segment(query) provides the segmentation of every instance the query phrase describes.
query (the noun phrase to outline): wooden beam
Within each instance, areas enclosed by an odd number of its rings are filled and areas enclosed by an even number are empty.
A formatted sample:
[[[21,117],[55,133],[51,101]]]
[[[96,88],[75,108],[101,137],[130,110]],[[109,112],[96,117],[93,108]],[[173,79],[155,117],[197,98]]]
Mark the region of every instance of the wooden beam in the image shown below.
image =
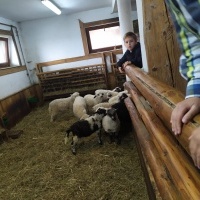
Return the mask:
[[[200,175],[199,173],[193,164],[190,159],[176,142],[172,136],[169,132],[164,126],[162,122],[149,105],[147,101],[143,98],[139,92],[133,85],[129,83],[126,86],[128,89],[140,115],[147,129],[151,135],[152,141],[156,147],[159,152],[159,154],[168,171],[168,178],[172,180],[171,186],[173,186],[171,193],[174,191],[173,197],[178,195],[176,199],[184,199],[186,194],[193,199],[198,199],[200,192],[197,186],[200,184]]]
[[[125,103],[129,112],[139,143],[142,151],[143,151],[149,165],[153,174],[153,176],[156,182],[156,185],[163,199],[171,200],[176,199],[181,199],[180,197],[182,196],[181,192],[183,192],[184,197],[190,198],[189,194],[185,193],[181,190],[178,191],[175,184],[171,178],[171,176],[166,165],[163,161],[161,157],[160,153],[154,143],[152,136],[147,129],[139,116],[140,114],[132,102],[128,97],[125,101]],[[179,184],[178,187],[180,186]]]
[[[134,84],[144,97],[148,100],[155,112],[160,118],[166,126],[170,132],[181,144],[184,149],[190,154],[188,144],[189,143],[188,139],[190,136],[193,130],[200,125],[200,120],[199,116],[197,117],[186,125],[183,125],[182,131],[181,135],[175,137],[171,130],[171,126],[170,121],[172,111],[176,104],[184,99],[184,95],[179,91],[173,87],[169,86],[162,82],[152,77],[140,69],[130,65],[130,66],[126,67],[125,71],[128,76]]]
[[[26,67],[27,66],[18,66],[14,67],[6,68],[1,68],[0,71],[0,76],[2,76],[14,73],[27,70]]]

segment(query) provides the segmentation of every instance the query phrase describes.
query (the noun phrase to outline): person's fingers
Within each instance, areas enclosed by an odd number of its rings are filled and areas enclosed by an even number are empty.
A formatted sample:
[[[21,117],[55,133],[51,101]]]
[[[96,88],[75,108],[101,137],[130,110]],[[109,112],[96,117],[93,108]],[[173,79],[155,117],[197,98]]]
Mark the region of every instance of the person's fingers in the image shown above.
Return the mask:
[[[187,123],[196,115],[199,113],[199,108],[196,107],[198,106],[192,106],[188,112],[183,116],[182,121],[182,122],[186,124]]]
[[[181,133],[182,125],[182,119],[185,114],[185,112],[186,114],[188,109],[183,106],[181,105],[183,104],[177,104],[177,105],[172,112],[171,119],[170,121],[172,125],[172,130],[174,133],[176,135]]]
[[[124,72],[120,66],[119,69],[120,73],[124,73]]]

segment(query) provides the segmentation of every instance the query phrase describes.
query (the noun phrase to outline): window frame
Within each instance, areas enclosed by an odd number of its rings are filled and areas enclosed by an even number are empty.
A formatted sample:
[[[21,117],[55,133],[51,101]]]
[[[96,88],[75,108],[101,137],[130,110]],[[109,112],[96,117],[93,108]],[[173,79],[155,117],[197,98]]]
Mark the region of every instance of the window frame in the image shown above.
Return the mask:
[[[3,41],[7,44],[5,45],[6,51],[6,56],[7,62],[3,63],[0,63],[0,68],[9,67],[10,65],[9,51],[8,44],[8,38],[0,37],[0,41]]]
[[[96,30],[100,29],[113,27],[118,26],[119,26],[119,22],[116,22],[114,23],[102,25],[91,27],[89,27],[85,29],[86,33],[86,35],[88,43],[89,52],[91,53],[95,53],[107,51],[113,50],[115,48],[120,49],[118,48],[122,48],[122,45],[116,45],[108,47],[95,49],[92,49],[91,41],[89,32],[92,30]]]
[[[91,43],[89,33],[90,30],[95,30],[103,28],[107,28],[115,26],[119,26],[119,18],[117,17],[115,18],[111,18],[111,19],[96,21],[87,23],[83,23],[80,19],[79,22],[81,33],[83,45],[84,50],[85,54],[86,55],[94,53],[100,53],[106,51],[114,50],[115,48],[120,49],[122,49],[122,45],[113,46],[111,47],[101,48],[93,50],[91,46]]]

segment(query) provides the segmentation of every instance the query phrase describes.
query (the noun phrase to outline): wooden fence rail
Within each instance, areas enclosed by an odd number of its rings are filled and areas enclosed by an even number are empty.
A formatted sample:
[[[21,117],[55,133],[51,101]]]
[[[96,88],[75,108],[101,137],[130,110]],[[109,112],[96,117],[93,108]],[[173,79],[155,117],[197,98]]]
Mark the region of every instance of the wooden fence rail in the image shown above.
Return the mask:
[[[108,87],[107,80],[107,74],[106,69],[104,64],[94,64],[96,65],[91,65],[73,68],[70,68],[45,72],[41,72],[37,73],[37,75],[40,81],[41,86],[43,90],[43,94],[45,99],[49,99],[59,95],[68,95],[74,92],[86,92],[101,88],[106,88]]]
[[[200,193],[199,189],[200,181],[200,175],[199,170],[195,167],[191,158],[188,146],[189,143],[188,138],[193,130],[200,124],[199,116],[195,117],[195,120],[183,126],[183,130],[181,136],[174,136],[171,130],[170,118],[172,110],[179,101],[183,100],[184,96],[177,90],[161,82],[156,80],[140,69],[130,66],[125,70],[132,82],[126,82],[124,85],[131,95],[132,101],[125,101],[130,114],[136,133],[140,146],[152,172],[158,189],[163,200],[164,199],[200,199]]]

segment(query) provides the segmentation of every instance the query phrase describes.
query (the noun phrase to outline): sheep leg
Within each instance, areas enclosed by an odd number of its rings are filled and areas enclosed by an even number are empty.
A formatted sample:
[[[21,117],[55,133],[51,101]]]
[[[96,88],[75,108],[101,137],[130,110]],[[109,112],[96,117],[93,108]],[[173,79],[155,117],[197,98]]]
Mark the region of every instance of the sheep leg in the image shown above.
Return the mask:
[[[113,141],[114,143],[114,133],[109,133],[109,143],[110,145]]]
[[[74,155],[76,155],[76,148],[78,140],[78,137],[77,136],[73,136],[72,139],[71,146],[71,150]]]
[[[101,137],[101,133],[100,129],[97,133],[98,137],[98,142],[101,146],[103,143]]]
[[[121,144],[121,139],[119,134],[116,134],[115,138],[116,136],[116,142],[118,145]]]
[[[56,117],[56,115],[55,114],[51,114],[51,117],[50,122],[54,122]]]

